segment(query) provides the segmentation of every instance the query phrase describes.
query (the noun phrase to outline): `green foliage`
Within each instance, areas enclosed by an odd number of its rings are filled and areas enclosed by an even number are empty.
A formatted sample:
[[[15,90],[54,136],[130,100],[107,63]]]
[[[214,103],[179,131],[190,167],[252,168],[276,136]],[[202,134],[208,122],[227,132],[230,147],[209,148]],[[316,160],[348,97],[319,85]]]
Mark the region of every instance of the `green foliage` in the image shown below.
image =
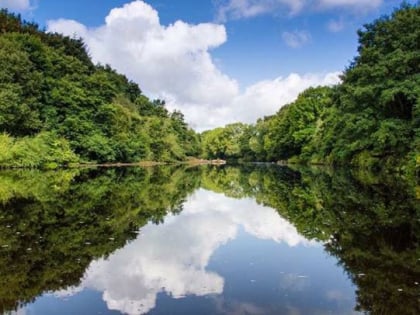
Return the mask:
[[[242,123],[229,124],[223,128],[219,128],[209,131],[203,132],[201,136],[203,157],[212,159],[216,158],[229,159],[237,159],[245,157],[250,151],[248,138],[250,134],[250,126]]]
[[[413,173],[415,168],[415,157],[420,151],[420,30],[420,6],[404,4],[389,17],[383,17],[365,26],[359,33],[359,44],[358,55],[342,75],[342,83],[332,88],[321,87],[308,89],[298,96],[297,100],[283,107],[274,115],[261,119],[246,132],[246,138],[239,141],[230,135],[228,126],[203,133],[203,151],[205,157],[216,158],[241,158],[247,160],[270,161],[287,160],[291,162],[338,165],[350,165],[374,169],[383,168]],[[227,150],[228,146],[235,150]]]
[[[0,17],[0,131],[19,139],[45,132],[57,135],[57,138],[65,138],[70,144],[71,150],[85,161],[106,162],[135,162],[146,159],[165,160],[165,161],[184,160],[187,156],[199,154],[199,138],[185,123],[183,115],[179,112],[170,113],[166,110],[164,101],[158,100],[152,101],[142,94],[140,88],[134,83],[108,66],[93,65],[81,40],[40,31],[36,25],[22,21],[19,17],[1,9]],[[39,166],[41,158],[30,162],[25,160],[25,165]],[[9,163],[17,166],[20,162]]]
[[[54,134],[49,132],[42,132],[33,137],[14,138],[6,134],[0,134],[0,164],[4,167],[18,167],[41,168],[55,168],[59,166],[66,166],[72,163],[77,163],[80,159],[70,148],[69,142],[62,138],[58,137]]]

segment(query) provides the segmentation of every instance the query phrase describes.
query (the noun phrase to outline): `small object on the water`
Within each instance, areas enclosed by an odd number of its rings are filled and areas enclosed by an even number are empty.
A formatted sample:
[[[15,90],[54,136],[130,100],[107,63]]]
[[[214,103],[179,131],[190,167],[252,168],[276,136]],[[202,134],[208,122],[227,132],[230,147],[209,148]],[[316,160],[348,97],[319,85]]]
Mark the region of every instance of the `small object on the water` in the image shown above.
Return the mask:
[[[252,283],[253,283],[257,281],[253,279],[249,281],[251,282]]]
[[[303,275],[299,275],[298,278],[308,278],[308,276]]]

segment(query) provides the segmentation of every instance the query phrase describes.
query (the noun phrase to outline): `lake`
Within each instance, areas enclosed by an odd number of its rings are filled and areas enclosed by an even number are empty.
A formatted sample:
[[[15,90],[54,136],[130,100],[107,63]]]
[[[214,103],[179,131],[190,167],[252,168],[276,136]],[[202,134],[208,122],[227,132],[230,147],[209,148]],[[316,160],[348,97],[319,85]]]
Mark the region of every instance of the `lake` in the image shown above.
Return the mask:
[[[285,314],[289,315],[324,314],[420,314],[420,220],[419,189],[413,180],[383,174],[314,168],[294,168],[265,164],[250,164],[234,166],[164,166],[145,168],[74,169],[48,172],[19,170],[0,171],[0,309],[3,314],[25,315],[116,314]]]

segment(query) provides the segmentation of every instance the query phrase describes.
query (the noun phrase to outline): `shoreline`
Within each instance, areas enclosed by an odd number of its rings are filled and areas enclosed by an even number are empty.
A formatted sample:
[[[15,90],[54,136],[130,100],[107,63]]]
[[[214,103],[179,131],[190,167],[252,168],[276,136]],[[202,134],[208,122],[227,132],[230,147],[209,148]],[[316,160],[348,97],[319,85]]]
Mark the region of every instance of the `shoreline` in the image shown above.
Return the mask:
[[[18,166],[14,166],[0,165],[0,170],[25,169],[53,170],[62,169],[87,168],[104,168],[127,167],[150,167],[166,165],[189,165],[193,166],[200,165],[225,165],[227,161],[218,159],[216,160],[192,159],[184,161],[163,162],[155,161],[144,161],[128,163],[119,162],[113,163],[71,163],[65,166],[61,165],[57,165],[56,167],[36,167]]]

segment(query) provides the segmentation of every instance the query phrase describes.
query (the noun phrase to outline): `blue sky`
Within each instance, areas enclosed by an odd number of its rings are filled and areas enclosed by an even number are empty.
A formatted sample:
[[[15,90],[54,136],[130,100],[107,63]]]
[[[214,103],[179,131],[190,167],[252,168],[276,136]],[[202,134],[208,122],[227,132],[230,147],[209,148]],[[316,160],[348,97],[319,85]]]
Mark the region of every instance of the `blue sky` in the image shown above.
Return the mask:
[[[49,30],[83,37],[95,62],[107,63],[140,84],[145,93],[153,97],[166,98],[169,109],[181,109],[192,126],[199,131],[235,121],[253,122],[258,118],[275,112],[283,105],[291,101],[305,88],[315,85],[336,83],[338,72],[344,70],[357,52],[357,29],[381,15],[388,14],[403,1],[396,0],[164,0],[127,1],[121,0],[78,0],[68,1],[46,0],[0,0],[0,5],[21,13],[25,19],[32,20]]]

